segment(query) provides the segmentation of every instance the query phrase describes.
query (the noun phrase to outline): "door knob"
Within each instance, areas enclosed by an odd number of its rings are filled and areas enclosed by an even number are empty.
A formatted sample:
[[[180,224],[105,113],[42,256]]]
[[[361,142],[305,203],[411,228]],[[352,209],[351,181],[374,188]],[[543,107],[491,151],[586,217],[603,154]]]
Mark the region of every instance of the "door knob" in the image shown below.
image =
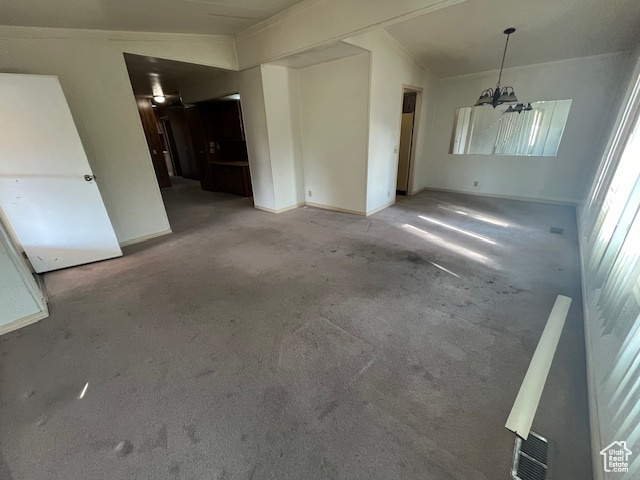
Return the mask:
[[[95,176],[91,175],[84,175],[84,179],[88,182],[89,182],[95,179]]]

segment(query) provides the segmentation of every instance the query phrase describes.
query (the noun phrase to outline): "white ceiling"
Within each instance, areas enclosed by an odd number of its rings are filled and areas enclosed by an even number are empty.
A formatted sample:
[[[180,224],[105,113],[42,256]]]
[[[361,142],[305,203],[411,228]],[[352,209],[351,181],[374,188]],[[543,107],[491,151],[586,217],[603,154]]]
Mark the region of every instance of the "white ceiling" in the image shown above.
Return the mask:
[[[438,77],[445,77],[499,69],[505,41],[504,28],[517,27],[517,32],[511,36],[505,67],[519,66],[620,51],[636,47],[640,42],[640,0],[467,0],[461,3],[387,27],[387,31]]]
[[[299,2],[300,0],[54,0],[0,0],[0,24],[19,26],[157,32],[232,35]]]
[[[366,51],[358,47],[342,42],[337,42],[307,50],[272,62],[273,64],[285,66],[292,68],[298,69],[351,56],[357,55]]]
[[[229,71],[207,66],[156,58],[129,54],[125,54],[125,60],[135,95],[150,97],[153,93],[153,85],[158,84],[164,94],[174,93],[181,88],[211,80]]]
[[[511,38],[506,66],[518,66],[620,51],[637,46],[640,42],[640,0],[466,0],[458,4],[387,27],[387,31],[437,76],[444,77],[499,69],[504,41],[503,29],[512,26],[518,30]],[[299,0],[0,0],[0,23],[6,25],[185,33],[234,34],[299,2]],[[308,56],[284,59],[280,63],[297,68],[321,61],[324,56],[346,55],[350,52],[314,51]]]

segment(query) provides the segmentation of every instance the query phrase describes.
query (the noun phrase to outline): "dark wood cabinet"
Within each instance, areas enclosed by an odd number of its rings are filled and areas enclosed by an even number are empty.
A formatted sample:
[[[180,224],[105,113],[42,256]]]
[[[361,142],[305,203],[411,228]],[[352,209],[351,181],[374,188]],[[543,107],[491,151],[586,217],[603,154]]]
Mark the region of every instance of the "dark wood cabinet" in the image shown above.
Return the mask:
[[[155,130],[148,126],[152,123],[150,119],[156,120],[150,100],[145,99],[141,115],[146,130],[155,131],[155,137],[148,135],[149,146],[157,144],[155,150],[161,154],[162,150],[157,121],[161,122],[168,144],[167,148],[175,165],[175,173],[180,176],[200,181],[202,189],[210,191],[220,191],[246,196],[252,196],[252,191],[246,143],[239,100],[215,100],[198,103],[194,105],[173,105],[156,107],[158,120],[154,122]],[[164,174],[170,186],[169,177],[165,166]],[[157,174],[162,187],[161,175]]]
[[[246,143],[242,122],[239,100],[215,100],[197,103],[197,110],[201,128],[201,136],[204,146],[206,161],[206,173],[207,179],[201,178],[203,190],[222,191],[247,196],[252,196],[251,184]]]
[[[248,162],[217,162],[209,164],[213,182],[213,190],[226,192],[246,196],[252,196],[251,182]]]

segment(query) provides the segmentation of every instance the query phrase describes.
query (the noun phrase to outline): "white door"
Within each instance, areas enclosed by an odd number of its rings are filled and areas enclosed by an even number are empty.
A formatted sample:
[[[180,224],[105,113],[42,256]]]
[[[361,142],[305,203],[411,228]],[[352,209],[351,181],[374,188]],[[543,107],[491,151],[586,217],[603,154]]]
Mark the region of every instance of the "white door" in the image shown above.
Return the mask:
[[[119,245],[91,170],[58,78],[54,76],[0,74],[0,209],[35,269],[39,273],[115,257],[122,255]]]

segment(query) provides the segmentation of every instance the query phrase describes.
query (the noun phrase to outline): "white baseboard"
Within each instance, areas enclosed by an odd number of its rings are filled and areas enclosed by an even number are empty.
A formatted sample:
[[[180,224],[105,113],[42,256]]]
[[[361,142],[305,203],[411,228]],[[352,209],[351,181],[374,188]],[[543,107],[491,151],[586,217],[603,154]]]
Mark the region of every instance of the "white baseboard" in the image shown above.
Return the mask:
[[[375,214],[395,204],[395,199],[390,202],[377,208],[370,211],[366,213],[366,215],[367,217]]]
[[[276,213],[283,213],[289,211],[305,206],[306,204],[305,202],[301,202],[290,206],[278,209],[277,209]]]
[[[366,216],[366,213],[361,211],[356,211],[328,205],[312,203],[313,202],[306,202],[306,205],[311,207],[338,212],[343,213],[352,214],[362,216]]]
[[[49,316],[49,313],[47,308],[44,310],[36,313],[23,318],[4,325],[0,326],[0,336],[5,334],[27,326],[37,322]]]
[[[169,229],[163,231],[157,232],[125,241],[119,243],[120,247],[124,247],[132,245],[146,241],[155,238],[166,235],[172,233],[172,231],[169,227]]]
[[[254,208],[271,213],[273,213],[277,214],[282,213],[299,208],[306,205],[305,201],[300,203],[296,204],[286,207],[278,209],[274,209],[254,204]]]
[[[538,203],[569,206],[576,207],[576,202],[565,200],[557,200],[529,197],[524,197],[465,191],[449,189],[426,187],[422,187],[410,193],[410,195],[415,195],[424,191],[452,193],[489,198],[495,198]],[[304,202],[280,209],[274,209],[255,204],[254,208],[271,213],[281,213],[304,206],[308,206],[333,211],[369,217],[395,204],[395,199],[390,202],[368,212],[364,212],[346,209],[338,207],[310,202]]]
[[[437,192],[453,193],[474,196],[503,199],[538,203],[571,206],[576,207],[577,202],[569,200],[559,200],[540,198],[535,197],[517,196],[504,195],[478,192],[472,192],[459,190],[439,188],[425,187],[414,193],[414,194],[424,190],[428,191]]]
[[[327,210],[343,213],[359,215],[363,216],[366,213],[347,209],[345,209],[328,205],[320,204],[309,202],[303,202],[298,204],[287,207],[280,209],[274,209],[267,207],[262,206],[255,204],[253,208],[271,213],[279,214],[285,212],[302,207],[307,206]]]
[[[254,208],[259,210],[271,213],[278,213],[276,209],[274,209],[267,207],[261,206],[257,204],[254,204]]]
[[[341,208],[328,205],[320,204],[309,202],[304,202],[280,209],[274,209],[267,207],[262,206],[255,204],[254,207],[255,208],[266,212],[278,214],[295,209],[306,206],[332,211],[363,216],[366,216],[364,212],[362,212],[346,209]]]

